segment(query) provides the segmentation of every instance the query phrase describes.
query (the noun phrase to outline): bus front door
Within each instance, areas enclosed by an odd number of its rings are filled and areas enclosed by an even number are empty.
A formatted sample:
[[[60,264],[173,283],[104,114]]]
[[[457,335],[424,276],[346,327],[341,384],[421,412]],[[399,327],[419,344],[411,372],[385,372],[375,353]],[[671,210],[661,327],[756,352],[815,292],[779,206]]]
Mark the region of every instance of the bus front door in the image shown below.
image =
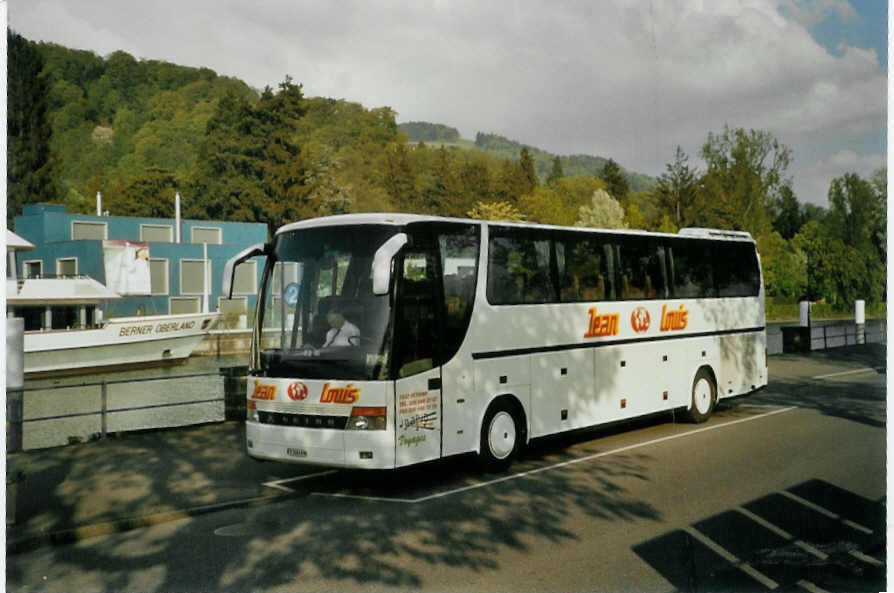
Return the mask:
[[[396,428],[395,439],[395,465],[400,466],[435,459],[441,455],[441,368],[439,361],[441,326],[440,312],[441,306],[438,257],[435,248],[424,246],[424,241],[416,241],[415,246],[407,248],[400,258],[394,329],[394,351]]]
[[[441,408],[440,367],[436,367],[423,372],[397,380],[395,385],[396,405],[396,437],[395,466],[401,466],[436,459],[440,456],[441,442]]]

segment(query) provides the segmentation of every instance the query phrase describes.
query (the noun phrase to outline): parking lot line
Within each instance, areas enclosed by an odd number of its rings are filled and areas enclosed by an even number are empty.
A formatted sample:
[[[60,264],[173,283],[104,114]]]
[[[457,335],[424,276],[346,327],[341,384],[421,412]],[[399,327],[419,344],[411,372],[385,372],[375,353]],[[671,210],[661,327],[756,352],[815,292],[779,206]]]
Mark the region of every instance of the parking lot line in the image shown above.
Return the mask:
[[[737,568],[772,591],[780,586],[773,580],[737,557],[710,538],[692,527],[685,527],[684,531]]]
[[[780,494],[796,502],[832,519],[837,520],[850,527],[869,535],[873,534],[873,530],[850,520],[846,519],[835,513],[823,507],[787,491],[779,491]]]
[[[332,474],[339,470],[330,470],[284,479],[271,481],[263,483],[262,485],[267,487],[279,489],[288,492],[294,492],[294,490],[284,486],[281,484],[295,482],[315,477],[319,477]]]
[[[823,379],[836,377],[857,374],[862,374],[872,372],[878,372],[881,368],[864,367],[866,368],[863,368],[852,370],[826,374],[811,377],[811,379]]]
[[[563,467],[629,451],[665,442],[764,418],[795,410],[798,406],[792,406],[774,410],[746,418],[742,418],[715,425],[692,430],[622,447],[615,449],[561,462],[479,483],[461,487],[413,499],[401,499],[382,497],[366,497],[359,495],[354,495],[320,492],[313,492],[312,495],[397,502],[409,504],[415,504],[449,496],[477,489]]]

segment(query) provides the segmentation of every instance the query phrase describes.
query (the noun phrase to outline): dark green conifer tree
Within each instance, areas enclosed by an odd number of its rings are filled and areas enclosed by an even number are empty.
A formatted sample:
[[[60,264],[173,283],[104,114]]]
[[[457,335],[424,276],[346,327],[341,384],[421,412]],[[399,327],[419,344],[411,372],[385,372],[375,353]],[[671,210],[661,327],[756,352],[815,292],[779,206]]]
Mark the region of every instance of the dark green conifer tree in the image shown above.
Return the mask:
[[[11,228],[14,217],[20,213],[24,204],[56,201],[60,198],[59,169],[58,162],[51,151],[50,142],[52,133],[47,114],[47,88],[45,80],[42,76],[43,61],[33,44],[14,32],[7,30],[8,80],[7,153],[7,226]]]

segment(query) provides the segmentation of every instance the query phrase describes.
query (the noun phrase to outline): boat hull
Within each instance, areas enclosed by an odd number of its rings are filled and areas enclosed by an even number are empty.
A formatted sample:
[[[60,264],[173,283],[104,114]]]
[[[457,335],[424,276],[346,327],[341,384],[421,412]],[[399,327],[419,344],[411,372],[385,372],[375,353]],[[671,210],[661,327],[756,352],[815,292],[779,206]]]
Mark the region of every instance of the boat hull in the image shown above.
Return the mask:
[[[187,358],[215,325],[220,317],[219,313],[190,314],[119,318],[110,320],[100,328],[30,332],[24,333],[25,375],[72,371],[76,372],[94,368],[142,366],[175,362]]]

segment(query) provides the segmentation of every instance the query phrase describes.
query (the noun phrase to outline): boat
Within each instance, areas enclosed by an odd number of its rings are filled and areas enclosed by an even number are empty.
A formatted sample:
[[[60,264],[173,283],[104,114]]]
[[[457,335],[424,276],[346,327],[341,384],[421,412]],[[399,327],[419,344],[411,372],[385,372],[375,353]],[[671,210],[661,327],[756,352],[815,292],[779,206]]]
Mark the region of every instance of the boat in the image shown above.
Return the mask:
[[[43,276],[32,278],[17,278],[7,277],[7,315],[24,318],[24,372],[28,377],[88,372],[97,369],[111,370],[115,367],[131,369],[137,366],[151,366],[185,361],[220,319],[221,313],[211,312],[119,317],[103,320],[100,304],[107,301],[115,301],[123,297],[88,276]],[[11,252],[34,248],[31,244],[7,230],[7,250]],[[8,268],[14,275],[15,265],[12,256]]]

